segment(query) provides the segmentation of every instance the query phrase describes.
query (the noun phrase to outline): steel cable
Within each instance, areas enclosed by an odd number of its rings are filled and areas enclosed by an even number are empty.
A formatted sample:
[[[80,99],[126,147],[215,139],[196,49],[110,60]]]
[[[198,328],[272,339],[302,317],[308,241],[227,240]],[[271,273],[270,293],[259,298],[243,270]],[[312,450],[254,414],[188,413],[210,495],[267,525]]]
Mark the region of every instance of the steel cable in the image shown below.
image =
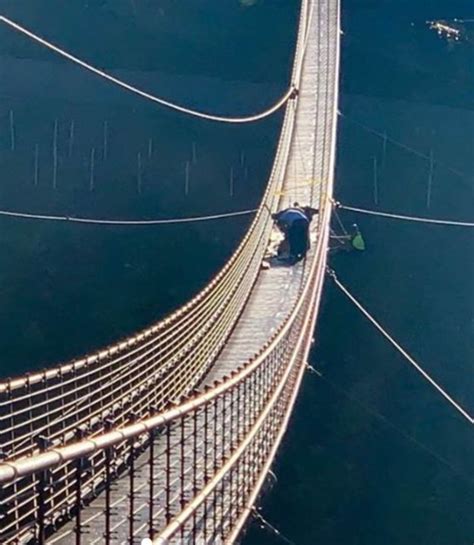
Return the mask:
[[[10,19],[4,16],[0,16],[0,21],[16,31],[24,35],[35,42],[63,57],[77,65],[118,86],[134,94],[170,109],[195,117],[211,121],[235,124],[241,124],[259,121],[272,115],[285,105],[288,100],[293,96],[295,89],[294,85],[290,85],[283,96],[274,104],[267,109],[259,113],[252,115],[240,117],[234,117],[220,116],[200,111],[185,107],[142,90],[82,60],[63,49],[57,46]]]
[[[339,280],[334,270],[328,269],[328,274],[333,280],[335,284],[358,309],[376,328],[396,349],[422,376],[429,383],[446,399],[458,413],[472,425],[474,422],[474,418],[456,401],[448,394],[446,390],[425,371],[414,359],[407,351],[403,349],[400,345],[380,324],[347,289]]]
[[[421,223],[443,225],[450,226],[465,227],[474,228],[474,222],[467,222],[444,219],[438,219],[404,215],[355,207],[344,205],[338,202],[335,202],[336,208],[344,209],[350,211],[367,215],[376,216],[399,220]]]
[[[140,220],[126,220],[104,219],[99,219],[80,217],[53,215],[37,214],[4,210],[0,210],[0,216],[17,218],[21,219],[49,221],[75,223],[101,225],[126,226],[140,226],[181,224],[215,220],[252,214],[258,211],[258,208],[210,215],[160,219]]]

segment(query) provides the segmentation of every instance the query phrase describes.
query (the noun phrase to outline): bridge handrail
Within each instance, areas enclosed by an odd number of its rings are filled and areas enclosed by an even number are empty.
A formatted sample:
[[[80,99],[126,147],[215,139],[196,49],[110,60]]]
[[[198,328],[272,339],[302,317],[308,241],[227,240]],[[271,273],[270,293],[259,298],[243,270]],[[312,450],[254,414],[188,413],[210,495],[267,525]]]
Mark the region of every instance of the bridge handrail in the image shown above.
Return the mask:
[[[18,509],[21,509],[21,515],[22,519],[28,517],[34,507],[26,507],[27,505],[35,505],[30,503],[35,493],[36,488],[33,482],[24,481],[20,485],[22,493],[20,495],[12,489],[4,497],[3,502],[14,502],[8,512],[17,512]],[[57,476],[53,477],[59,481],[62,479],[66,479],[65,485],[69,493],[65,497],[57,494],[59,503],[55,505],[57,509],[61,509],[61,506],[68,507],[70,501],[70,497],[73,492],[68,484],[71,474],[71,469],[58,467],[57,469],[59,477]],[[281,177],[282,161],[282,156],[286,156],[289,146],[289,141],[283,141],[283,145],[280,145],[273,171],[272,172],[272,185],[281,181]],[[94,475],[88,479],[89,482],[98,483],[97,479],[104,478],[104,461],[102,457],[95,461],[95,456],[93,461],[94,467]],[[255,238],[256,243],[264,236],[268,236],[271,225],[271,221],[269,221],[269,217],[265,214],[265,225],[261,226],[259,236]],[[284,123],[285,129],[282,134],[286,134],[289,126],[291,126],[293,121],[293,112],[292,108],[288,108]],[[198,380],[206,369],[206,366],[196,371],[194,378]],[[211,357],[215,357],[218,352],[211,347],[207,349]],[[218,338],[215,345],[217,350],[223,345],[223,340]],[[257,257],[253,256],[252,258],[260,267],[260,258],[257,251]],[[272,205],[275,200],[274,195],[271,195],[271,201],[269,198],[266,202]],[[247,297],[252,285],[247,288],[247,293],[241,298],[245,303],[245,296]],[[32,451],[33,457],[38,450],[36,446]],[[273,187],[269,186],[266,192],[266,197]],[[258,274],[258,269],[255,267],[254,275]],[[211,363],[211,359],[203,361],[208,361],[208,365]],[[120,450],[116,453],[120,458]],[[33,439],[30,435],[31,441],[33,445]],[[262,251],[262,245],[260,245],[260,251]],[[26,506],[21,508],[22,503]],[[62,478],[64,471],[67,471]],[[70,429],[74,428],[71,424]],[[183,392],[186,390],[183,387]],[[8,506],[8,503],[3,504]],[[188,379],[188,386],[190,381]],[[263,211],[260,213],[263,215]]]
[[[267,342],[261,353],[247,363],[234,375],[217,384],[210,390],[196,395],[180,405],[155,416],[146,419],[139,423],[135,423],[113,431],[59,448],[55,448],[34,456],[0,464],[0,484],[50,469],[58,465],[85,457],[98,451],[113,447],[123,442],[137,437],[182,417],[226,392],[247,377],[264,362],[268,356],[277,346],[292,326],[312,286],[312,281],[306,281],[303,292],[296,302],[291,314],[279,327],[275,332],[271,340]],[[318,241],[318,245],[311,266],[311,273],[307,276],[311,279],[324,245],[325,237],[323,232]],[[323,209],[326,220],[323,220],[327,230],[326,221],[331,212],[331,205],[327,200]]]
[[[173,335],[170,339],[152,339],[131,352],[134,353],[148,349],[134,360],[133,372],[128,373],[133,374],[134,388],[136,389],[144,385],[147,381],[146,377],[151,369],[146,365],[152,360],[153,356],[146,359],[148,354],[158,351],[166,342],[166,352],[172,356],[159,372],[161,375],[170,366],[178,361],[181,353],[186,354],[190,349],[188,336],[182,335],[172,342]],[[117,360],[114,360],[114,367],[98,378],[90,380],[84,384],[75,388],[75,395],[84,390],[91,391],[95,385],[106,380],[109,388],[119,382],[121,389],[127,385],[122,376],[122,370],[117,365],[120,359],[128,358],[131,353],[127,353]],[[213,313],[222,304],[222,300],[212,301],[201,307],[201,316],[203,320],[207,320],[205,329],[209,329],[213,322]],[[83,402],[73,398],[68,402],[64,403],[54,409],[49,408],[50,416],[57,412],[63,419],[68,408]],[[63,398],[63,394],[59,391],[57,397],[51,397],[35,403],[35,410],[39,410],[44,405],[47,409],[50,404]],[[228,286],[229,281],[224,281],[219,285],[218,292],[227,293],[223,302],[232,297],[234,291],[232,285]],[[16,417],[30,413],[30,407],[26,406],[14,412]],[[235,269],[230,281],[244,274],[243,267]],[[191,327],[192,322],[185,321],[181,331],[185,332],[184,326]],[[3,433],[8,433],[13,426],[2,428]],[[137,378],[141,376],[145,377],[141,382],[137,382]],[[124,362],[125,371],[129,370],[129,365]],[[0,419],[5,420],[12,417],[8,415]],[[29,420],[23,420],[22,425],[28,424]],[[146,371],[139,371],[143,366]],[[85,409],[84,405],[81,410]]]
[[[248,232],[228,262],[209,284],[189,302],[165,319],[124,341],[119,342],[86,358],[61,366],[7,381],[0,385],[0,396],[3,392],[4,401],[0,401],[0,406],[9,407],[6,416],[0,417],[0,421],[10,420],[11,425],[3,426],[0,430],[4,435],[13,433],[13,428],[18,427],[12,417],[30,412],[34,401],[35,409],[41,405],[51,407],[63,397],[64,387],[71,385],[77,394],[86,390],[85,397],[90,396],[92,380],[88,377],[96,376],[95,382],[101,383],[113,374],[116,378],[112,383],[119,382],[122,389],[125,385],[124,380],[120,373],[132,365],[127,361],[131,355],[151,345],[153,351],[158,350],[158,345],[167,344],[173,337],[184,339],[177,342],[177,353],[189,352],[203,336],[200,328],[190,340],[186,332],[191,324],[197,328],[196,323],[207,313],[222,307],[222,297],[226,290],[232,291],[243,281],[240,275],[242,263],[249,254],[249,250],[254,253],[258,243],[267,232],[270,224],[266,207],[275,208],[277,190],[281,180],[282,159],[288,154],[288,146],[284,146],[284,138],[290,124],[290,133],[292,129],[293,117],[292,107],[287,107],[282,133],[269,183],[263,196],[259,210]],[[293,71],[293,78],[299,78],[303,58],[308,26],[307,2],[305,2],[300,15],[300,28],[304,28],[304,35],[299,35]],[[25,429],[22,436],[16,437],[12,449],[16,457],[35,450],[32,439],[31,428],[31,421],[29,421],[29,429]],[[77,426],[93,420],[89,415],[50,435],[55,441],[57,437],[69,438]],[[65,406],[61,405],[51,409],[52,414],[56,414],[78,403],[76,395]],[[48,429],[48,423],[44,417],[36,417],[40,430]],[[170,368],[170,362],[177,361],[175,354],[162,371]],[[100,414],[105,413],[102,406],[93,419],[98,420]],[[7,453],[10,443],[3,442],[2,446]],[[204,320],[203,331],[209,327],[209,320]],[[21,387],[27,387],[27,393],[17,392]],[[13,406],[17,402],[20,408],[13,412]],[[122,371],[116,364],[123,360]],[[234,282],[234,289],[229,288],[228,284]],[[84,403],[84,397],[79,400],[79,405]],[[253,259],[247,257],[248,265]],[[21,408],[22,402],[29,403]],[[254,264],[254,278],[257,271]],[[24,441],[29,443],[25,448]],[[99,402],[95,398],[95,406]],[[39,400],[42,395],[45,399]]]
[[[194,305],[206,296],[211,289],[220,281],[245,247],[248,239],[252,233],[262,213],[266,213],[265,205],[269,197],[271,201],[276,197],[271,194],[275,188],[268,184],[255,217],[249,229],[235,251],[220,271],[210,280],[208,284],[189,301],[174,311],[167,317],[146,328],[119,341],[112,343],[104,348],[95,352],[88,356],[63,364],[20,376],[9,378],[0,382],[0,394],[27,385],[32,385],[58,376],[91,364],[110,355],[120,351],[167,326],[193,309]],[[305,28],[303,44],[298,40],[295,56],[295,63],[292,74],[292,81],[298,83],[301,76],[301,69],[304,52],[305,43],[307,36],[307,28]],[[272,180],[278,165],[280,146],[279,146],[269,179]],[[303,21],[308,18],[304,13],[301,19],[304,25],[309,23]],[[307,0],[304,0],[302,12],[307,6]]]
[[[275,159],[269,184],[262,199],[262,204],[258,214],[255,219],[244,240],[239,247],[245,247],[248,251],[250,247],[254,248],[247,260],[249,264],[260,263],[259,253],[263,248],[258,243],[268,236],[271,223],[265,209],[265,204],[269,204],[272,209],[276,206],[277,187],[281,182],[281,170],[287,166],[286,158],[289,148],[289,140],[288,136],[292,134],[294,122],[294,111],[291,105],[287,108],[282,131],[282,134]],[[6,476],[2,472],[7,468],[11,470],[27,461],[32,465],[33,473],[28,473],[29,476],[34,475],[40,475],[43,469],[33,469],[36,467],[41,467],[43,456],[52,454],[59,452],[68,452],[71,457],[69,460],[88,459],[93,461],[94,467],[94,473],[92,477],[88,476],[84,483],[85,487],[91,486],[95,487],[104,474],[104,454],[109,447],[103,441],[109,434],[99,431],[94,437],[90,437],[86,440],[60,447],[56,447],[52,449],[48,449],[46,453],[36,454],[28,458],[20,458],[17,460],[9,460],[4,464],[0,465],[0,483],[12,483],[11,479],[1,480]],[[224,319],[219,321],[214,329],[213,327],[209,336],[210,340],[204,339],[202,343],[204,354],[209,354],[209,360],[202,359],[203,364],[200,368],[193,367],[193,359],[190,352],[181,362],[185,367],[183,368],[188,386],[194,380],[198,380],[206,370],[206,360],[210,363],[217,353],[233,323],[232,314],[234,310],[239,314],[239,297],[235,296],[229,302],[229,311]],[[236,375],[213,388],[214,395],[208,399],[217,401],[217,396],[224,394],[229,391],[237,385],[242,383],[251,376],[252,368],[256,373],[263,365],[265,360],[262,355],[266,354],[268,357],[271,353],[270,346],[276,348],[279,344],[291,330],[290,323],[293,316],[293,324],[297,317],[296,308],[301,308],[301,304],[302,299],[299,299],[300,306],[294,308],[287,321],[285,320],[286,328],[282,325],[271,342],[266,344],[263,352],[245,365],[239,372],[241,375],[240,380],[235,379]],[[53,521],[57,513],[67,511],[71,506],[71,499],[74,500],[74,493],[71,487],[71,482],[74,478],[74,467],[70,464],[61,462],[59,458],[50,468],[58,478],[58,482],[65,482],[64,489],[62,483],[60,489],[55,490],[48,497],[48,504]],[[19,511],[16,501],[14,506],[9,508],[11,513],[20,513],[22,524],[26,524],[27,517],[35,515],[36,504],[29,499],[36,494],[35,478],[27,478],[19,484],[13,485],[21,488],[23,506]],[[149,422],[149,418],[144,419],[140,418],[141,423],[122,426],[120,424],[120,433],[115,432],[111,432],[112,436],[117,442],[114,442],[118,459],[123,458],[122,449],[129,442],[124,440],[121,434],[123,430],[135,433],[134,437],[139,437],[148,434],[147,429],[142,427],[143,422]],[[202,404],[197,406],[192,399],[188,405],[185,401],[179,409],[170,409],[169,411],[159,412],[159,416],[164,414],[172,417],[178,420],[166,420],[166,422],[177,422],[185,416],[189,417],[192,411],[196,410],[196,407],[202,407]],[[82,451],[77,452],[73,455],[70,449],[79,444],[83,449],[84,445],[97,445],[87,454],[81,454]],[[248,280],[249,275],[245,274],[247,278],[246,283],[251,282],[250,285],[245,286],[243,282],[237,282],[236,289],[241,291],[245,300],[245,293],[249,293],[252,284],[251,279]],[[183,313],[184,318],[177,325],[173,325],[173,330],[179,340],[179,332],[176,333],[176,329],[185,328],[182,324],[186,323],[187,315]],[[239,267],[245,266],[244,262],[247,258],[241,258],[238,265],[235,266],[232,274],[238,275]],[[298,41],[296,59],[301,55],[301,37]],[[305,17],[307,17],[307,10],[302,8],[301,19],[303,22]],[[329,214],[328,203],[324,202],[324,214]],[[317,248],[317,252],[321,251],[322,245],[321,236]],[[214,289],[217,293],[219,289],[223,292],[221,283]],[[183,383],[182,394],[186,394],[188,390]],[[88,367],[94,367],[97,363],[96,359]],[[13,481],[23,477],[17,473],[17,477],[13,477]],[[147,336],[143,335],[136,343],[141,342]],[[7,499],[4,495],[4,502],[10,502],[12,497]],[[144,386],[150,386],[144,378]],[[161,425],[159,421],[154,423],[159,427]],[[299,67],[295,62],[294,71]],[[258,273],[258,269],[254,268],[255,275]],[[305,282],[305,288],[308,289],[308,282]],[[249,243],[250,232],[252,231],[252,236]],[[303,5],[306,9],[308,4],[306,2]],[[316,262],[314,259],[312,263],[313,268]],[[212,301],[207,301],[207,304],[212,305]],[[191,303],[182,308],[190,307]],[[28,528],[25,526],[20,526],[20,528]],[[110,365],[109,361],[104,365]],[[202,403],[206,403],[204,397]],[[311,278],[309,274],[306,279]],[[4,505],[11,505],[8,503],[4,503]],[[232,279],[228,281],[232,284]],[[209,396],[209,391],[205,393]],[[182,411],[187,408],[186,412]],[[283,329],[286,333],[282,333]],[[13,493],[13,486],[11,490]]]
[[[26,505],[28,501],[29,496],[25,495],[29,490],[28,494],[35,494],[35,485],[30,483],[26,482],[21,484],[22,490],[21,498],[25,498],[21,501]],[[97,465],[94,461],[94,477],[96,482],[100,475],[104,475],[103,459],[101,463],[99,459],[99,464]],[[32,511],[25,512],[24,508],[21,507],[21,503],[16,502],[20,500],[20,496],[17,496],[19,500],[15,500],[15,509],[23,509],[23,516],[29,516],[28,513]],[[11,501],[14,497],[8,498],[4,495],[4,502]],[[59,500],[62,504],[67,501],[67,496]],[[197,373],[196,376],[201,376],[203,373]],[[58,468],[59,472],[63,471],[65,470]],[[118,451],[117,456],[121,455]],[[10,493],[14,494],[13,489]],[[69,472],[68,474],[70,475],[70,470],[66,470]],[[214,351],[214,357],[216,354]],[[34,456],[30,459],[34,459]]]

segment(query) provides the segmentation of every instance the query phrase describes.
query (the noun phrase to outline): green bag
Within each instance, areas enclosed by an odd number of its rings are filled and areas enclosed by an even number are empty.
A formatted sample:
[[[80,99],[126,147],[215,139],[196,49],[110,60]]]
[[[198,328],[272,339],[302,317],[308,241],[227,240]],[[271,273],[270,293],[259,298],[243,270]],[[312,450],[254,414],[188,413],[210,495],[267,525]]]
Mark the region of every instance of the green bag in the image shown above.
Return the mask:
[[[352,245],[356,250],[360,251],[364,251],[366,248],[365,242],[360,232],[359,232],[355,234],[355,235],[352,239]]]

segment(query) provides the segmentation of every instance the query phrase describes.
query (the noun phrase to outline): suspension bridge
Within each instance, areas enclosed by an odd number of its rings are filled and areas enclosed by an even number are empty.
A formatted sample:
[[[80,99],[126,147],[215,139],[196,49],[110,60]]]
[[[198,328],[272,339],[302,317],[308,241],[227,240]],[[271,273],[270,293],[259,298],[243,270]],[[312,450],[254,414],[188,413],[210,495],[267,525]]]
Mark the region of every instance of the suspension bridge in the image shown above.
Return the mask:
[[[325,272],[331,212],[336,141],[339,59],[340,15],[339,0],[303,0],[290,90],[278,105],[286,109],[280,139],[268,185],[250,228],[228,263],[200,293],[172,315],[122,342],[77,361],[0,383],[0,512],[2,544],[139,544],[147,537],[155,545],[178,543],[232,543],[237,541],[262,491],[294,406],[313,337]],[[268,263],[275,236],[271,214],[295,201],[320,209],[311,226],[311,248],[305,261],[291,267]]]

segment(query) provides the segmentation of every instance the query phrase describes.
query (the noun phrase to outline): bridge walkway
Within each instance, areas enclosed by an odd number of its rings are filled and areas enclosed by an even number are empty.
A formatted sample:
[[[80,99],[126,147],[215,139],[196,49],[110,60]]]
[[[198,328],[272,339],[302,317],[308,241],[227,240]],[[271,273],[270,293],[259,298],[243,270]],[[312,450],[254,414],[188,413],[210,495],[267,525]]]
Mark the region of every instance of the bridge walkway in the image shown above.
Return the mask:
[[[324,197],[324,182],[330,174],[331,163],[330,158],[335,103],[333,84],[336,67],[336,47],[338,21],[337,4],[331,0],[314,0],[308,42],[302,70],[302,78],[296,107],[295,122],[289,156],[281,191],[280,208],[284,208],[297,201],[302,205],[310,205],[317,208]],[[262,268],[250,297],[236,326],[215,364],[204,379],[202,386],[208,386],[228,375],[244,362],[252,358],[269,339],[294,306],[305,277],[305,261],[289,267],[270,260],[270,268]],[[208,444],[202,439],[194,446],[195,452],[185,451],[181,460],[173,460],[171,475],[165,476],[166,441],[162,438],[156,441],[155,457],[156,461],[153,502],[155,506],[154,518],[157,529],[178,512],[181,503],[192,498],[192,487],[180,491],[180,465],[185,463],[187,473],[195,471],[197,482],[205,482],[202,467],[193,468],[193,461],[222,448],[220,444]],[[135,484],[135,505],[133,523],[137,539],[133,542],[138,545],[146,534],[149,518],[150,490],[149,454],[145,453],[136,460],[134,476]],[[114,507],[111,519],[113,544],[128,544],[130,518],[123,511],[129,491],[127,474],[111,484],[111,502]],[[104,543],[104,521],[105,499],[103,493],[82,511],[82,525],[87,535],[87,544],[94,545]],[[48,544],[68,545],[73,541],[74,525],[73,521],[48,540]],[[187,440],[183,433],[192,435],[193,429],[182,426],[169,434],[173,446]],[[211,523],[203,521],[201,525],[201,543],[214,543],[212,530],[204,527]],[[165,513],[159,507],[165,505],[164,496],[167,484],[175,512]],[[230,426],[230,422],[211,418],[208,424],[211,437],[215,426]],[[314,250],[318,234],[317,215],[312,222],[312,246]],[[231,505],[223,500],[211,508],[221,512],[233,509]],[[275,247],[277,236],[274,229],[269,242],[269,250]],[[195,542],[189,537],[181,543]],[[247,471],[257,471],[249,464]],[[237,427],[244,426],[245,422],[238,422]]]

